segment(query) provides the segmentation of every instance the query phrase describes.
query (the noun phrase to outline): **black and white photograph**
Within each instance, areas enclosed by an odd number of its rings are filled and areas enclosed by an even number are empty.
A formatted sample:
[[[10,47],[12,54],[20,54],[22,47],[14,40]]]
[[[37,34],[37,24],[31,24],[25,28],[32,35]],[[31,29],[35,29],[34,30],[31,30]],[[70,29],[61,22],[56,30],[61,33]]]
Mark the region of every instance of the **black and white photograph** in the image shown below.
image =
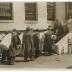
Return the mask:
[[[0,68],[18,68],[16,69],[23,68],[21,69],[28,68],[37,68],[58,69],[72,69],[72,2],[59,2],[41,1],[27,2],[23,1],[17,2],[17,1],[15,2],[0,2]]]

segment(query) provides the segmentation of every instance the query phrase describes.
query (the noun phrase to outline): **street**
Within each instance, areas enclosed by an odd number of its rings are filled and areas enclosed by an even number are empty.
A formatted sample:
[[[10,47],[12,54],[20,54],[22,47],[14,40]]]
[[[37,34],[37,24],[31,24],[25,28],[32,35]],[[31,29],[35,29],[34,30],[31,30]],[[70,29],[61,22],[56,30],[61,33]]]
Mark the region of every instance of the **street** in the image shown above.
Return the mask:
[[[34,60],[35,61],[23,62],[23,57],[16,57],[15,65],[6,65],[0,64],[0,68],[47,68],[50,69],[48,68],[52,69],[51,68],[55,69],[53,68],[58,69],[68,69],[72,68],[72,55],[54,55],[50,56],[41,56]]]

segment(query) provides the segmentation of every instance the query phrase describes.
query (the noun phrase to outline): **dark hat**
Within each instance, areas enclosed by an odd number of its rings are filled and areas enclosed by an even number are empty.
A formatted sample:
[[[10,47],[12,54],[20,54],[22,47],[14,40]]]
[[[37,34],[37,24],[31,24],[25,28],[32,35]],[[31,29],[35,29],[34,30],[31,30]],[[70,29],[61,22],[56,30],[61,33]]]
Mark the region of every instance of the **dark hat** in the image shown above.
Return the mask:
[[[12,33],[15,32],[17,32],[18,35],[19,33],[15,28],[14,30],[13,28]]]
[[[28,27],[27,26],[26,31],[30,31],[30,28]]]
[[[11,31],[14,32],[18,30],[14,29]]]

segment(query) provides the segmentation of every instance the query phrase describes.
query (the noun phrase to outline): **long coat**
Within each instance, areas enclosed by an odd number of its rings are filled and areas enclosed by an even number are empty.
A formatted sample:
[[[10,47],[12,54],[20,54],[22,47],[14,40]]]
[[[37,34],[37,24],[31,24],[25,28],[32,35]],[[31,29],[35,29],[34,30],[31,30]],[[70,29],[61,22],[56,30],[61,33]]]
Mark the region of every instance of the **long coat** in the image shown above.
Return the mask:
[[[32,39],[32,35],[29,33],[24,33],[22,41],[22,46],[24,49],[24,57],[27,58],[32,56],[32,43],[33,43]]]
[[[45,33],[44,44],[43,52],[44,50],[44,52],[48,52],[51,53],[52,51],[52,43],[51,34],[47,33]]]
[[[21,43],[20,39],[18,35],[14,36],[12,34],[11,44],[9,48],[9,56],[15,56],[19,54],[18,51],[18,50],[20,47]]]
[[[39,39],[37,34],[33,35],[33,42],[35,50],[35,54],[39,54],[40,53],[39,46]]]

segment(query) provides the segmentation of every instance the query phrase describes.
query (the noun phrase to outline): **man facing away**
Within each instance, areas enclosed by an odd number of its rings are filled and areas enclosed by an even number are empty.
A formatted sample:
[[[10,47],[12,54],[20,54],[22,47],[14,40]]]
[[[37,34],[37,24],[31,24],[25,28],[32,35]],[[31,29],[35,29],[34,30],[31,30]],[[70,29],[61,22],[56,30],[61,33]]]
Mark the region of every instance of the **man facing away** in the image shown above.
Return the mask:
[[[27,59],[32,60],[32,55],[33,57],[32,53],[33,55],[32,48],[32,42],[33,44],[31,32],[30,28],[26,28],[26,31],[23,36],[22,42],[22,46],[24,49],[24,61],[27,62],[29,60]]]

